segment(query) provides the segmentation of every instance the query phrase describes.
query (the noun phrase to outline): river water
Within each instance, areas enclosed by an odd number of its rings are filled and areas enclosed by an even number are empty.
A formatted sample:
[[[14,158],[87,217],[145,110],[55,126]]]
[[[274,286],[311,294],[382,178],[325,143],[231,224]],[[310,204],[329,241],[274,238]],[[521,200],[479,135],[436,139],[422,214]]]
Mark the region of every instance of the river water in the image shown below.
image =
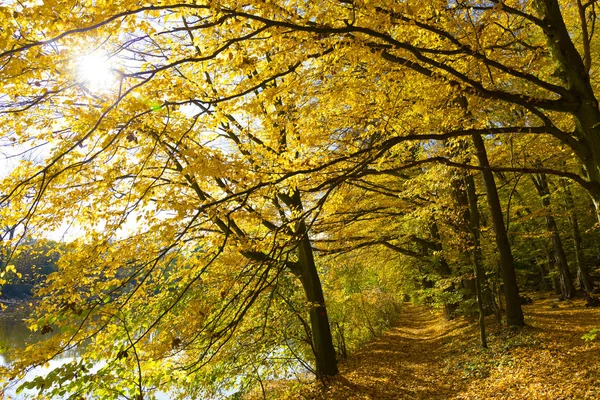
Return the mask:
[[[12,360],[7,357],[6,350],[10,348],[22,348],[29,344],[35,342],[35,335],[39,335],[39,333],[33,333],[28,330],[26,325],[23,320],[25,313],[13,312],[6,314],[0,312],[0,365],[9,365]],[[38,376],[44,376],[53,369],[78,358],[79,354],[76,349],[60,355],[50,361],[46,367],[38,367],[27,373],[25,377],[21,380],[12,384],[4,393],[0,393],[0,399],[11,400],[24,400],[32,398],[37,392],[25,389],[17,395],[17,389],[23,382],[31,380]],[[155,393],[157,399],[162,400],[167,400],[171,397],[166,393]]]
[[[23,320],[25,313],[18,312],[0,313],[0,365],[8,365],[12,360],[8,359],[6,353],[6,349],[22,348],[34,341],[34,334],[28,330]],[[47,374],[50,370],[74,359],[78,355],[76,351],[72,351],[62,355],[56,359],[51,361],[46,368],[39,367],[29,372],[24,379],[11,385],[3,394],[5,399],[26,399],[31,397],[36,393],[31,391],[24,391],[17,395],[16,390],[19,385],[26,380],[30,380],[38,376]]]

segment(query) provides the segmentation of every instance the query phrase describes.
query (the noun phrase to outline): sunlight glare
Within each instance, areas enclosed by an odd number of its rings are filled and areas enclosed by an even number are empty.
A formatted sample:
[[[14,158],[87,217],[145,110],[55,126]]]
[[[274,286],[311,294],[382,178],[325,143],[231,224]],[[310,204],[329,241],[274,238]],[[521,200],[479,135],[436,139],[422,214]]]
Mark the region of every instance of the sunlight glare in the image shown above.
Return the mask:
[[[109,89],[112,84],[115,80],[115,75],[110,60],[106,55],[96,54],[90,54],[80,58],[78,61],[78,75],[79,79],[85,86],[89,90],[93,92],[97,92]]]

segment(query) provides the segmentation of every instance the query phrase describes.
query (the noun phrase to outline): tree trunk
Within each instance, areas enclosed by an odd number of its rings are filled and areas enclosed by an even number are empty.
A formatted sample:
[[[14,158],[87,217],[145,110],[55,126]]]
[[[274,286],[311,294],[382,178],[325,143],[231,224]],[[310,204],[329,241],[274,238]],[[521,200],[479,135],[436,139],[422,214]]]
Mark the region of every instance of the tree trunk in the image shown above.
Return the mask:
[[[547,277],[547,270],[545,266],[544,267],[544,262],[538,260],[539,267],[540,273],[541,286],[542,290],[546,291],[550,291],[551,287],[550,283]]]
[[[482,294],[482,283],[485,277],[483,267],[483,258],[480,245],[480,233],[479,212],[478,210],[475,183],[472,175],[466,175],[464,179],[465,183],[469,206],[470,228],[473,245],[472,256],[475,273],[475,284],[477,303],[479,311],[479,317],[480,339],[482,348],[487,348],[487,343],[485,327],[485,313]]]
[[[507,233],[505,227],[503,215],[497,190],[493,174],[490,167],[484,142],[479,135],[472,135],[472,139],[477,153],[479,164],[485,187],[497,244],[500,260],[501,272],[504,283],[504,289],[506,304],[506,317],[508,326],[524,326],[524,318],[521,306],[513,258]]]
[[[323,293],[321,283],[316,269],[310,241],[307,234],[305,232],[298,248],[298,261],[302,285],[305,292],[307,301],[310,303],[310,317],[312,333],[312,337],[316,360],[316,371],[317,377],[338,375],[336,355],[334,347]]]
[[[435,261],[434,261],[436,269],[442,278],[447,278],[452,275],[452,271],[444,255],[440,254],[443,250],[442,240],[437,222],[435,218],[431,218],[431,221],[429,225],[429,231],[432,242],[429,244],[433,247],[429,249],[439,253],[434,256]],[[445,302],[443,306],[445,320],[451,320],[455,318],[455,313],[458,307],[456,303]],[[444,289],[443,292],[454,292],[455,288],[453,283]]]
[[[585,187],[594,202],[597,220],[600,221],[600,109],[591,81],[589,71],[572,39],[571,35],[566,27],[561,10],[561,6],[557,0],[535,0],[534,4],[539,14],[539,18],[544,22],[544,34],[547,40],[547,45],[560,73],[564,85],[569,92],[565,99],[574,104],[568,112],[575,117],[576,126],[572,138],[562,138],[571,148],[582,163],[590,184]]]
[[[547,268],[548,271],[559,270],[556,266],[556,260],[554,256],[553,250],[548,246],[546,250]],[[559,280],[555,274],[551,274],[551,279],[552,287],[556,295],[557,294],[561,294],[561,286]]]
[[[577,278],[581,289],[589,293],[594,290],[593,283],[586,265],[583,263],[582,246],[582,240],[580,232],[578,219],[575,210],[573,198],[569,185],[565,179],[560,179],[565,192],[565,199],[566,205],[569,211],[569,219],[573,234],[575,255],[577,270]]]
[[[310,318],[312,334],[312,339],[316,362],[316,374],[318,378],[329,376],[334,376],[338,374],[336,355],[329,323],[325,301],[319,276],[317,271],[312,249],[305,222],[302,218],[297,225],[297,232],[300,238],[297,250],[298,258],[298,275],[302,284],[307,300],[310,305]],[[294,207],[300,211],[302,207],[300,196],[297,190],[292,197]]]
[[[575,295],[575,291],[570,271],[557,225],[551,210],[550,192],[546,176],[545,174],[539,174],[537,177],[532,175],[531,178],[541,198],[542,205],[546,211],[546,217],[545,215],[547,230],[550,231],[552,244],[560,278],[560,284],[562,296],[566,299],[570,299]]]

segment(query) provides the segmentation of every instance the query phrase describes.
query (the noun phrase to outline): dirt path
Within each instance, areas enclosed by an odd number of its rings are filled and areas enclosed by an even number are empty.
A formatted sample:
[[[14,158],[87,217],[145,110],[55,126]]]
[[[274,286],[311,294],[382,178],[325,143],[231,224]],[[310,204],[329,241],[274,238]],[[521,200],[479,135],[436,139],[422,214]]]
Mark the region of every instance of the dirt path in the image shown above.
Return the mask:
[[[594,327],[600,328],[600,309],[585,309],[582,301],[560,303],[544,297],[524,309],[528,326],[518,331],[497,327],[490,318],[489,350],[478,348],[476,324],[462,319],[446,322],[439,314],[420,307],[405,305],[400,325],[364,347],[340,364],[340,375],[327,389],[312,387],[294,398],[321,399],[429,399],[433,400],[460,399],[600,399],[600,338],[590,342],[585,341],[580,337]]]
[[[340,364],[341,376],[323,398],[374,399],[449,399],[461,383],[441,372],[439,367],[451,350],[448,346],[467,324],[453,324],[451,330],[440,315],[420,307],[406,306],[402,316],[402,325],[393,329],[377,340],[368,344],[346,361]]]

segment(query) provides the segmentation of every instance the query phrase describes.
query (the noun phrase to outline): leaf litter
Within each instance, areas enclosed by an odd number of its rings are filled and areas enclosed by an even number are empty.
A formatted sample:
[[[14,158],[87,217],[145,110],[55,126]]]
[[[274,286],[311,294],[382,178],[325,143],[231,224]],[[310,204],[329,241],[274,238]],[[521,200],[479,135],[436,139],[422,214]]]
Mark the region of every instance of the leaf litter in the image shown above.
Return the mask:
[[[600,310],[584,306],[584,299],[561,302],[540,294],[532,304],[523,306],[527,326],[521,329],[513,329],[497,325],[492,316],[486,318],[489,349],[480,349],[477,322],[463,318],[445,321],[441,313],[417,306],[404,305],[399,325],[365,346],[338,365],[341,374],[325,383],[272,382],[265,394],[268,399],[307,399],[316,400],[333,399],[381,400],[392,399],[525,399],[529,400],[544,399],[600,399],[600,338],[584,340],[583,336],[595,328],[600,328]],[[265,398],[262,394],[255,393],[251,398]]]

